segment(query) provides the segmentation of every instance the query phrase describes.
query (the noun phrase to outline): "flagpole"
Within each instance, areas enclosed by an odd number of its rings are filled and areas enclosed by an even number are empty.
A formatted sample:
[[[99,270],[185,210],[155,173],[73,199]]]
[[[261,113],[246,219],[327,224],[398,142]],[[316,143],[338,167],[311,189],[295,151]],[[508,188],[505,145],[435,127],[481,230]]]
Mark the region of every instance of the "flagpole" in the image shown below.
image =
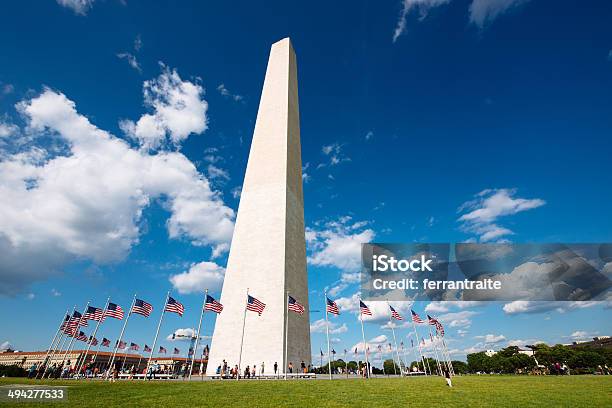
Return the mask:
[[[325,304],[325,308],[326,330],[327,346],[328,352],[328,362],[329,380],[333,379],[331,368],[331,358],[330,349],[329,328],[329,323],[328,316],[327,301],[326,290],[324,292]]]
[[[52,353],[49,359],[49,363],[50,362],[54,359],[56,355],[61,354],[61,352],[68,337],[67,333],[64,331],[68,329],[66,328],[62,332],[62,336],[59,337],[62,338],[61,344],[58,343],[60,347],[55,349]],[[45,366],[45,370],[42,375],[40,379],[44,379],[47,373],[47,370]],[[74,305],[72,311],[70,315],[72,318],[72,316],[76,310],[76,305]],[[66,323],[70,322],[70,317],[69,319]]]
[[[345,367],[346,374],[347,380],[349,376],[348,371],[348,364],[347,355],[347,351],[348,350],[344,349],[344,353]]]
[[[288,307],[289,297],[289,293],[287,290],[285,300],[285,326],[284,349],[284,379],[287,380],[288,376],[288,350],[287,352],[288,346],[288,322],[289,318]]]
[[[397,343],[394,328],[394,324],[392,321],[392,316],[390,313],[389,317],[389,321],[391,328],[394,342],[397,359],[398,365],[400,369],[400,377],[402,377],[402,370]],[[389,308],[390,306],[388,299],[387,301]]]
[[[442,341],[443,345],[446,350],[448,363],[450,368],[451,373],[453,376],[455,375],[454,370],[454,366],[453,368],[451,357],[443,337],[442,336]]]
[[[205,289],[205,291],[204,302],[202,306],[200,318],[197,331],[196,339],[193,352],[192,359],[190,367],[189,376],[189,380],[191,380],[193,368],[197,351],[199,341],[200,337],[200,332],[204,314],[205,313],[205,309],[206,301],[208,294],[208,289]]]
[[[81,316],[78,321],[75,331],[74,335],[71,340],[69,344],[65,354],[62,360],[62,365],[63,365],[70,350],[73,344],[75,339],[78,335],[80,331],[79,328],[80,328],[83,317],[90,303],[90,301],[88,301]],[[75,369],[76,367],[76,360],[75,362]]]
[[[370,374],[368,356],[368,349],[367,344],[365,338],[364,326],[363,321],[363,314],[360,309],[360,318],[361,326],[362,336],[364,347],[364,353],[366,365],[366,378],[370,378]],[[359,298],[359,299],[361,303],[361,298]]]
[[[423,367],[425,375],[427,376],[427,370],[425,365],[425,361],[422,354],[420,341],[418,337],[418,334],[416,329],[416,325],[414,321],[414,319],[412,319],[412,322],[415,335],[415,338],[417,342],[419,353],[420,356],[423,364]],[[418,367],[418,362],[417,365]]]
[[[386,374],[386,371],[384,366],[384,362],[383,353],[381,348],[379,348],[379,352],[380,360],[383,372],[383,376],[387,375]],[[380,347],[380,346],[381,345],[377,346]]]
[[[441,369],[439,353],[438,354],[437,346],[434,340],[431,328],[431,325],[429,325],[429,330],[430,338],[434,352],[434,353],[436,360],[436,366],[438,373],[438,375],[442,375],[442,371]]]
[[[88,344],[88,346],[84,357],[79,366],[77,373],[78,374],[81,370],[86,361],[89,352],[91,347],[91,343],[93,339],[96,335],[100,324],[101,324],[102,320],[104,320],[106,311],[110,300],[110,295],[107,299],[107,301],[103,310],[102,317],[98,320],[95,328],[92,334],[89,339]]]
[[[241,367],[242,350],[243,346],[245,328],[246,320],[246,314],[248,302],[249,294],[249,288],[247,288],[246,291],[246,300],[244,308],[243,319],[242,334],[241,336],[240,349],[238,365],[238,372],[236,376],[236,380],[239,380]]]
[[[51,343],[46,353],[42,363],[41,368],[46,366],[47,359],[53,347],[58,339],[58,335],[60,334],[61,327],[65,320],[65,316],[69,313],[69,309],[66,310],[66,315],[63,315],[62,320],[56,331]],[[37,375],[35,378],[39,377],[38,376],[38,372]]]
[[[153,344],[151,348],[150,354],[148,359],[146,368],[148,369],[151,363],[152,355],[155,349],[158,336],[165,312],[166,307],[169,297],[170,291],[168,291],[163,306],[162,311],[155,335]]]
[[[69,337],[66,333],[62,333],[62,339],[61,344],[60,344],[58,349],[54,350],[49,359],[49,362],[53,361],[55,357],[62,353],[62,351],[66,342],[66,341]],[[45,379],[43,378],[48,377],[52,374],[45,369],[45,371],[40,379]],[[49,374],[49,376],[46,375]]]
[[[35,378],[35,379],[39,379],[38,378],[42,371],[41,380],[44,375],[54,353],[62,340],[65,336],[65,335],[62,331],[53,342],[47,356],[45,358],[41,364],[41,366]],[[53,351],[50,350],[52,349]]]
[[[129,311],[124,322],[123,326],[113,352],[106,374],[105,379],[107,379],[113,367],[117,351],[121,343],[127,324],[132,313],[132,310],[135,302],[136,296],[136,292],[130,305]]]

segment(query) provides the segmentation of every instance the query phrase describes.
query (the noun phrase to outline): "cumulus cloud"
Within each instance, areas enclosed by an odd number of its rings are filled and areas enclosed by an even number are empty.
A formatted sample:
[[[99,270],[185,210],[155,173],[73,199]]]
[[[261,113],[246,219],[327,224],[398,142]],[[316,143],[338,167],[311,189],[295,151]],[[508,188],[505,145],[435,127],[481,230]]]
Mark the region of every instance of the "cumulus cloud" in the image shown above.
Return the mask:
[[[531,0],[473,0],[469,7],[469,21],[477,26],[481,28],[490,23],[501,15],[526,3]]]
[[[419,14],[419,20],[426,18],[429,11],[431,9],[450,2],[450,0],[403,0],[401,6],[402,6],[393,35],[394,44],[397,40],[406,30],[407,18],[412,10],[417,10]]]
[[[516,189],[486,189],[477,194],[473,200],[466,202],[459,207],[458,212],[463,214],[457,219],[461,224],[461,228],[464,232],[478,234],[481,242],[499,241],[502,237],[513,234],[513,231],[497,224],[499,218],[512,215],[543,206],[546,201],[539,199],[527,199],[515,197]]]
[[[59,5],[68,8],[72,10],[75,14],[85,16],[92,7],[94,3],[94,0],[56,0]]]
[[[169,279],[175,289],[183,294],[194,293],[203,293],[206,288],[212,291],[220,290],[224,279],[225,269],[213,262],[200,262],[191,266],[189,270],[179,274],[172,275]]]
[[[0,139],[15,135],[16,135],[19,129],[16,125],[10,123],[4,122],[0,120]]]
[[[144,209],[153,199],[160,199],[171,215],[166,225],[171,238],[186,238],[196,245],[226,245],[232,238],[234,211],[224,204],[219,193],[212,190],[208,181],[185,156],[178,152],[161,152],[155,155],[133,149],[126,142],[95,126],[84,116],[77,112],[75,103],[59,92],[46,89],[39,95],[18,104],[17,108],[28,123],[27,132],[39,138],[47,137],[65,146],[61,155],[28,144],[23,151],[1,155],[0,163],[0,294],[15,294],[29,284],[59,270],[67,263],[78,259],[104,263],[122,260],[139,238],[139,223]]]
[[[310,329],[312,333],[326,333],[326,323],[325,319],[320,319],[315,321],[310,325]],[[340,325],[331,321],[329,323],[329,334],[339,334],[344,333],[348,331],[348,327],[345,323]]]
[[[506,340],[506,338],[504,335],[486,334],[488,335],[480,336],[475,336],[476,339],[481,339],[486,344],[493,344],[502,342]]]
[[[180,328],[175,331],[167,336],[165,340],[172,341],[191,341],[192,337],[193,337],[197,334],[196,333],[195,329],[191,328]],[[174,339],[173,337],[174,334]]]
[[[124,120],[120,122],[121,129],[129,136],[138,141],[141,147],[146,150],[154,150],[163,145],[167,139],[176,147],[191,134],[201,134],[208,128],[208,119],[207,115],[208,105],[207,101],[203,99],[204,89],[198,82],[183,81],[176,70],[161,64],[162,72],[156,79],[145,81],[143,86],[144,100],[145,106],[149,108],[154,112],[142,115],[138,121]]]
[[[376,350],[378,345],[384,345],[388,343],[388,339],[386,335],[380,335],[365,341],[368,345],[370,353],[372,353]],[[365,349],[363,342],[355,343],[350,349],[354,351],[356,348],[358,353],[363,353]]]
[[[371,229],[365,227],[369,224],[363,221],[357,222],[352,221],[350,216],[341,217],[336,221],[327,222],[320,228],[311,228],[307,229],[306,236],[312,254],[307,258],[310,264],[320,266],[332,266],[347,272],[355,272],[359,271],[361,263],[361,244],[371,242],[375,236],[375,232]]]
[[[470,327],[472,322],[471,318],[479,313],[478,312],[470,311],[462,311],[458,312],[447,313],[439,316],[436,318],[442,323],[449,324],[449,327],[466,328]]]
[[[504,313],[509,315],[524,314],[530,314],[543,313],[555,311],[559,313],[564,313],[572,310],[581,309],[600,306],[600,307],[611,308],[612,306],[612,300],[609,299],[604,301],[515,301],[504,304],[503,309]]]
[[[8,341],[4,341],[4,342],[0,344],[0,350],[4,351],[5,350],[11,349],[14,350],[14,348],[12,344]]]

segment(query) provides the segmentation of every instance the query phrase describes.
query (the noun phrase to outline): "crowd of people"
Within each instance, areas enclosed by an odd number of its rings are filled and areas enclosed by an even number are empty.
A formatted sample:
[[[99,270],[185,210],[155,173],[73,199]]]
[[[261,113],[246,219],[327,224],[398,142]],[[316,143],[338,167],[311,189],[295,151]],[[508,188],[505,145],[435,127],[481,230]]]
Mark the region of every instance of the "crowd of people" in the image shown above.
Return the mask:
[[[247,379],[261,377],[267,375],[280,376],[278,361],[273,364],[273,374],[266,374],[264,361],[258,367],[257,364],[247,365],[241,373],[237,364],[232,367],[226,360],[223,360],[222,364],[217,367],[216,371],[216,375],[223,379],[241,379],[239,378]],[[296,369],[295,373],[301,373],[303,374],[312,373],[312,366],[307,364],[302,360],[298,372]],[[288,362],[287,370],[289,374],[294,374],[294,366],[292,362]]]

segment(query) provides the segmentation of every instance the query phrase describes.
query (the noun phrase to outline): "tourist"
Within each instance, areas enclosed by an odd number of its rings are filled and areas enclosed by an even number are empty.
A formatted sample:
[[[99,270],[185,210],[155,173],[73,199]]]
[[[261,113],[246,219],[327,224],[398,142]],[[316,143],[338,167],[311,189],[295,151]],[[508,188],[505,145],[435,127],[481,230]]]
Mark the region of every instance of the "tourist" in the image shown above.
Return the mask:
[[[261,363],[260,373],[262,373],[259,375],[263,376],[264,374],[264,362]]]
[[[289,373],[293,373],[293,366],[292,362],[289,362],[288,369]]]
[[[256,374],[256,365],[253,365],[252,369],[251,370],[251,377],[254,378],[255,378]]]
[[[306,370],[306,365],[304,361],[302,359],[301,364],[301,369],[302,373],[306,374],[304,373],[308,372]]]
[[[274,364],[274,375],[277,375],[278,365],[276,361]]]
[[[247,365],[244,372],[244,378],[250,378],[250,369],[248,365]]]
[[[452,388],[452,384],[450,372],[448,369],[448,368],[445,367],[443,371],[444,371],[444,375],[447,385],[451,388]]]

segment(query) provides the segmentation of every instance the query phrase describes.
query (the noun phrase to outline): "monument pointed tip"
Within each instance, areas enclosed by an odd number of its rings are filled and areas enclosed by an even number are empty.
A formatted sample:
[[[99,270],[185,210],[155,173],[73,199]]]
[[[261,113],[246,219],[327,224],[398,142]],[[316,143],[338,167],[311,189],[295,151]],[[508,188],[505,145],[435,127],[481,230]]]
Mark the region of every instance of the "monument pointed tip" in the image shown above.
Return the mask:
[[[284,46],[288,45],[291,48],[293,48],[292,43],[290,37],[286,37],[279,40],[272,45],[274,47],[280,46]]]

